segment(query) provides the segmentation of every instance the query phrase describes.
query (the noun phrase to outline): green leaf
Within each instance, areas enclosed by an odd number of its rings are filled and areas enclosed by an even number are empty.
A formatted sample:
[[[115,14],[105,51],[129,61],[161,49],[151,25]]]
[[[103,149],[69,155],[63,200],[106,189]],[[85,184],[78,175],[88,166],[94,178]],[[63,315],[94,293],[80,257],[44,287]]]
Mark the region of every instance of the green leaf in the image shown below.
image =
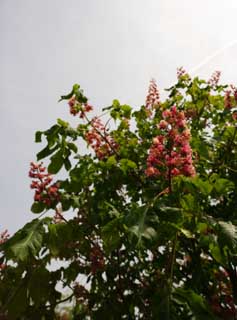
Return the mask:
[[[145,205],[140,207],[134,208],[130,214],[126,217],[127,219],[127,224],[129,232],[137,237],[137,244],[140,245],[143,237],[149,239],[156,236],[156,231],[152,228],[146,225],[146,221],[147,213],[149,209],[149,205]],[[126,219],[125,222],[126,224]]]
[[[58,149],[58,145],[54,146],[56,147],[51,148],[51,149],[47,146],[38,153],[37,154],[37,161],[38,161],[48,156],[53,153]]]
[[[205,195],[209,195],[212,191],[213,187],[211,183],[208,180],[204,181],[200,178],[198,177],[194,179],[193,180],[193,184],[196,185],[201,192],[201,193]]]
[[[193,238],[193,234],[188,230],[184,228],[183,228],[180,226],[174,223],[170,223],[170,225],[172,225],[174,227],[184,235],[185,237],[191,239],[189,238]]]
[[[53,256],[57,256],[60,250],[60,248],[58,242],[58,238],[59,238],[58,234],[58,230],[59,228],[57,224],[51,224],[48,226],[49,230],[49,247],[50,251]]]
[[[132,109],[129,105],[123,105],[122,104],[121,109],[123,112],[123,116],[126,118],[130,118]]]
[[[146,227],[148,228],[145,228],[142,234],[143,237],[149,240],[153,240],[152,239],[156,238],[157,234],[156,230],[155,229],[151,227]]]
[[[42,141],[42,136],[43,132],[39,131],[38,130],[35,134],[35,142],[38,143]]]
[[[195,320],[210,320],[215,319],[209,309],[208,306],[205,301],[201,296],[190,289],[176,288],[174,292],[173,296],[181,301],[179,302],[187,303],[189,303],[188,304],[193,315]]]
[[[112,156],[111,156],[107,159],[106,164],[107,167],[110,168],[116,165],[117,163],[116,157],[114,155]]]
[[[180,202],[183,209],[186,211],[194,212],[197,208],[196,202],[194,196],[190,194],[186,194],[188,195],[184,195]]]
[[[45,208],[45,204],[41,202],[34,202],[31,207],[31,211],[34,213],[41,213]]]
[[[14,319],[19,319],[19,317],[26,309],[29,303],[28,299],[27,298],[27,286],[22,284],[20,287],[15,289],[16,290],[14,296],[13,294],[13,298],[8,305],[8,311],[9,319],[16,320]]]
[[[59,150],[52,158],[51,156],[51,161],[48,167],[48,172],[54,174],[58,173],[58,172],[62,167],[64,163],[64,160],[62,150]]]
[[[109,253],[116,249],[119,245],[120,241],[120,233],[119,235],[120,223],[121,219],[119,218],[115,218],[104,226],[103,228],[102,226],[102,237],[104,244],[105,249],[107,253]]]
[[[75,83],[70,93],[66,95],[61,96],[61,97],[58,102],[61,102],[63,100],[67,100],[71,98],[78,90],[80,87],[80,85],[76,84]]]
[[[223,266],[226,264],[226,260],[224,255],[222,253],[219,246],[216,244],[212,242],[209,245],[209,247],[211,254],[215,260]]]
[[[59,118],[57,120],[58,125],[59,125],[64,128],[68,128],[69,127],[69,123]]]
[[[230,190],[234,188],[234,183],[231,181],[227,179],[220,178],[216,180],[214,186],[217,192],[221,194],[224,194]]]
[[[119,109],[120,108],[120,104],[119,100],[115,99],[114,98],[112,105],[114,109]]]
[[[218,224],[219,228],[218,229],[218,240],[222,247],[225,246],[225,245],[231,249],[233,249],[237,247],[237,227],[230,222],[231,221],[227,222],[221,221]]]
[[[43,236],[45,232],[44,223],[50,221],[49,217],[41,220],[35,219],[29,223],[28,223],[21,229],[11,238],[6,242],[4,247],[7,254],[12,252],[15,259],[21,261],[26,261],[30,255],[36,256],[41,248],[43,239]]]
[[[173,223],[177,223],[181,222],[183,218],[182,217],[183,210],[180,208],[165,206],[164,207],[163,205],[159,207],[160,212],[159,214],[159,218],[164,221],[167,221]]]
[[[136,169],[137,167],[136,163],[128,159],[121,159],[120,162],[120,167],[124,174],[126,174],[127,171],[132,169]]]
[[[67,143],[68,148],[72,150],[73,151],[75,152],[73,153],[77,153],[78,149],[76,145],[73,143]]]
[[[29,295],[34,302],[35,305],[38,306],[46,303],[49,297],[50,293],[48,283],[49,285],[50,279],[50,272],[45,268],[40,268],[35,270],[34,271],[32,277],[31,275],[29,286],[28,285],[29,291]]]

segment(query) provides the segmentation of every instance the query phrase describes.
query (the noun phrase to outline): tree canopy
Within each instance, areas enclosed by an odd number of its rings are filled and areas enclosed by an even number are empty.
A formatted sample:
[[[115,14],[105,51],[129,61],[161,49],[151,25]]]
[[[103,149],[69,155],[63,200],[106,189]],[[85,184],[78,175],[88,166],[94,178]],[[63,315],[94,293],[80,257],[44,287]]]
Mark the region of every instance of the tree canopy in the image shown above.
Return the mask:
[[[197,319],[237,319],[237,254],[237,89],[233,86],[219,84],[220,73],[216,71],[208,81],[197,78],[192,79],[183,69],[179,69],[176,84],[167,90],[167,98],[162,102],[155,81],[151,81],[145,104],[137,110],[115,99],[110,106],[102,109],[102,115],[96,115],[79,85],[75,84],[70,93],[61,97],[60,101],[67,102],[70,114],[78,120],[76,127],[61,119],[47,131],[36,131],[35,141],[45,145],[37,155],[37,162],[31,162],[29,174],[35,198],[31,208],[36,217],[11,237],[4,230],[0,239],[0,309],[1,319],[152,319]],[[42,159],[46,159],[48,166],[43,165]]]

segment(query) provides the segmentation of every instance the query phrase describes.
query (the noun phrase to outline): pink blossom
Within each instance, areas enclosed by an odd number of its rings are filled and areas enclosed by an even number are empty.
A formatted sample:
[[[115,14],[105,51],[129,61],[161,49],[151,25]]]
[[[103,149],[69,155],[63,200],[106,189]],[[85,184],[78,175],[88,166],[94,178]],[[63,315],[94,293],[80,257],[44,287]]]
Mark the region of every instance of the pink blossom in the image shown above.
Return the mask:
[[[209,79],[207,83],[212,87],[216,87],[218,84],[220,79],[221,73],[220,71],[215,71],[212,75],[210,79]]]
[[[183,67],[179,67],[178,69],[177,67],[177,78],[180,80],[182,76],[189,76],[185,69]]]
[[[151,166],[149,167],[145,170],[146,175],[149,176],[158,176],[160,173],[158,169],[154,167]]]
[[[225,93],[224,100],[224,104],[225,108],[230,109],[232,107],[231,100],[231,92],[230,90],[226,90]]]
[[[114,153],[114,150],[117,150],[118,147],[114,140],[111,136],[107,131],[105,127],[99,118],[95,117],[94,117],[91,122],[91,128],[85,135],[85,139],[87,142],[94,150],[98,159],[104,159],[105,157],[110,155]]]
[[[159,128],[162,129],[166,129],[168,125],[168,122],[164,120],[161,120],[159,124]]]
[[[84,118],[86,113],[94,109],[93,108],[90,104],[84,103],[82,104],[77,101],[75,96],[73,96],[68,102],[68,104],[70,108],[70,113],[74,116],[79,115],[80,118]]]
[[[190,145],[187,143],[185,144],[181,147],[181,152],[185,154],[190,154],[191,150]]]
[[[149,150],[147,161],[147,168],[145,172],[148,177],[162,175],[168,178],[168,176],[176,176],[181,174],[187,176],[191,176],[195,175],[195,169],[192,163],[192,150],[189,143],[191,135],[190,131],[187,127],[184,113],[182,111],[178,111],[176,106],[174,106],[169,109],[162,112],[163,117],[158,126],[159,128],[163,128],[165,121],[165,126],[170,130],[164,131],[159,135],[153,138],[153,142]],[[157,173],[156,168],[160,174]]]
[[[35,179],[36,180],[32,180],[32,182],[30,186],[31,189],[35,189],[34,200],[34,201],[38,202],[42,202],[50,206],[52,202],[57,201],[59,201],[59,195],[58,191],[59,187],[58,183],[55,183],[51,184],[52,180],[53,180],[52,176],[48,173],[45,172],[46,168],[44,167],[42,162],[38,164],[31,162],[31,167],[29,173],[30,177]]]
[[[148,92],[146,99],[145,105],[148,115],[152,116],[152,110],[159,106],[160,102],[160,97],[159,92],[157,88],[157,85],[155,79],[151,79],[149,87]]]
[[[173,168],[171,171],[171,175],[175,176],[180,175],[180,170],[176,168]]]
[[[8,230],[4,230],[4,231],[0,233],[0,244],[1,244],[7,241],[10,235],[9,236]]]
[[[171,116],[171,114],[170,110],[166,110],[162,112],[162,116],[163,118],[167,118]]]

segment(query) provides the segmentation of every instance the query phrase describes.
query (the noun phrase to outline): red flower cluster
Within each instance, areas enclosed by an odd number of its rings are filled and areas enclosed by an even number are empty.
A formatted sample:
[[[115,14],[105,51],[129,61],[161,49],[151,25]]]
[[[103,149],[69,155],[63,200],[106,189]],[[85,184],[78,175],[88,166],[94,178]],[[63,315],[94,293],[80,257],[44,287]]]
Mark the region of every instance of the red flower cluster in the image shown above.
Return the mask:
[[[85,138],[87,142],[94,150],[96,154],[96,155],[99,159],[103,159],[107,156],[112,155],[117,148],[117,145],[114,140],[108,133],[107,131],[108,131],[102,123],[100,119],[96,117],[94,117],[91,122],[91,124],[92,128],[85,134]]]
[[[221,73],[220,71],[215,71],[211,76],[211,77],[208,81],[207,83],[212,87],[216,87],[218,84],[220,79]]]
[[[58,191],[59,185],[56,183],[51,184],[52,180],[53,180],[52,176],[48,173],[45,172],[47,168],[43,167],[43,163],[37,164],[33,162],[30,163],[31,167],[29,173],[29,177],[34,179],[31,184],[30,187],[35,190],[34,200],[38,202],[42,202],[49,206],[55,201],[59,201],[59,195]]]
[[[163,118],[157,126],[161,130],[161,134],[153,139],[153,143],[149,151],[149,154],[147,160],[147,168],[145,172],[147,176],[155,176],[164,175],[166,178],[179,175],[191,176],[195,176],[195,169],[192,162],[192,151],[189,143],[190,137],[190,132],[186,125],[186,122],[184,113],[177,110],[176,106],[172,106],[170,110],[165,110],[162,114]]]
[[[9,236],[8,230],[6,230],[0,233],[0,244],[1,244],[7,241],[10,235]]]
[[[148,115],[149,116],[151,116],[152,111],[155,107],[159,106],[160,102],[160,97],[159,92],[157,88],[157,85],[155,79],[151,79],[149,87],[145,105]]]
[[[226,90],[225,93],[224,100],[224,104],[225,108],[230,109],[232,107],[231,100],[231,92],[230,90]]]
[[[85,113],[90,111],[93,110],[93,107],[90,105],[86,103],[82,104],[77,101],[75,96],[74,96],[69,100],[68,104],[70,108],[70,113],[75,116],[79,114],[80,119],[85,117]]]
[[[232,85],[231,85],[228,90],[225,91],[224,102],[224,104],[225,108],[230,109],[234,106],[234,103],[236,106],[237,100],[237,88]]]

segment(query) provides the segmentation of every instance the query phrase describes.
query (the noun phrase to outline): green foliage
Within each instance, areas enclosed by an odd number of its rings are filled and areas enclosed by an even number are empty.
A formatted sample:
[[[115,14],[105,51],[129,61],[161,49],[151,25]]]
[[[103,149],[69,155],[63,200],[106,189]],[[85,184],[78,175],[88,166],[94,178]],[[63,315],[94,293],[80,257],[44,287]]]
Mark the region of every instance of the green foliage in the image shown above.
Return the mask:
[[[52,181],[43,169],[33,176],[33,180],[38,179],[36,188],[33,182],[36,197],[30,211],[41,216],[27,224],[9,239],[0,245],[0,317],[15,319],[184,319],[236,319],[237,297],[237,123],[235,115],[237,103],[237,91],[230,88],[230,99],[225,91],[227,87],[182,74],[175,85],[168,89],[168,98],[152,108],[144,106],[134,111],[131,107],[114,99],[111,106],[104,108],[106,119],[87,117],[88,101],[78,84],[74,85],[70,93],[62,96],[60,100],[69,100],[70,108],[76,100],[79,115],[77,128],[71,127],[69,123],[61,119],[47,131],[36,131],[35,142],[44,144],[43,148],[37,155],[37,160],[48,159],[48,174],[55,175],[66,169],[66,178]],[[159,125],[164,110],[168,110],[175,105],[185,116],[187,125],[191,133],[190,142],[196,175],[164,175],[165,170],[159,175],[153,176],[146,173],[149,150],[156,137],[164,134]],[[53,218],[43,216],[49,213]],[[170,152],[172,146],[166,145]]]
[[[45,218],[41,220],[35,218],[32,222],[28,223],[21,229],[9,240],[3,245],[4,250],[6,255],[16,261],[25,261],[31,257],[38,256],[40,250],[42,246],[43,236],[45,232],[44,225],[49,222],[49,218]]]

